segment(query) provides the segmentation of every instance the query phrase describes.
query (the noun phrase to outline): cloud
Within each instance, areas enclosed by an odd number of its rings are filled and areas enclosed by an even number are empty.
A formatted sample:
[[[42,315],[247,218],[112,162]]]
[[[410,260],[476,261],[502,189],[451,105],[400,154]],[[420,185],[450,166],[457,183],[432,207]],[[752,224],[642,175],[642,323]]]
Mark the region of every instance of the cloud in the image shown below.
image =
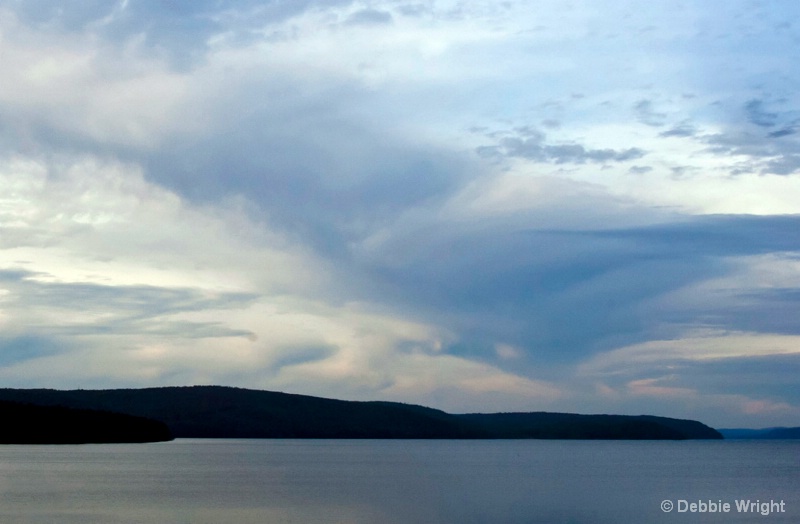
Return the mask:
[[[650,100],[640,100],[635,104],[634,109],[637,115],[639,121],[649,126],[658,127],[663,126],[668,115],[666,113],[655,111],[653,102]]]
[[[796,164],[800,149],[800,145],[793,141],[784,143],[780,141],[747,133],[727,133],[702,137],[702,141],[710,145],[710,150],[717,155],[735,155],[743,158],[738,171],[764,174],[783,175],[793,175],[796,171]]]
[[[124,47],[133,43],[145,49],[154,56],[164,57],[175,67],[186,69],[203,60],[213,39],[222,36],[227,42],[249,43],[266,27],[283,22],[313,9],[328,9],[350,4],[353,0],[297,0],[290,2],[275,0],[266,1],[240,0],[224,9],[214,0],[199,0],[184,4],[168,3],[150,0],[121,0],[113,2],[96,1],[88,2],[69,0],[56,5],[46,1],[17,2],[6,0],[0,3],[0,8],[10,9],[24,23],[40,30],[74,33],[89,33]]]
[[[392,23],[393,18],[390,12],[373,9],[362,9],[351,14],[346,20],[346,24],[351,25],[383,25]]]
[[[456,188],[464,173],[459,170],[465,165],[445,152],[434,150],[423,145],[382,138],[383,131],[337,115],[339,101],[332,92],[330,99],[300,101],[302,105],[331,104],[330,113],[313,116],[281,115],[281,111],[269,111],[249,115],[234,128],[220,127],[211,135],[177,141],[146,159],[146,171],[149,178],[197,202],[211,202],[222,195],[246,197],[275,224],[315,244],[319,249],[329,250],[353,237],[359,238],[370,225],[389,220],[406,210],[445,196]],[[244,148],[248,155],[239,156]]]
[[[697,131],[695,127],[689,123],[685,122],[659,134],[659,136],[664,137],[692,137],[696,135]]]
[[[313,252],[271,231],[264,222],[258,227],[231,202],[230,206],[199,207],[147,181],[135,166],[83,156],[76,158],[60,155],[57,162],[8,160],[0,171],[4,187],[15,188],[4,203],[2,271],[4,318],[9,338],[0,374],[9,385],[40,384],[62,387],[101,387],[174,383],[233,383],[252,387],[277,388],[349,398],[381,398],[429,403],[435,398],[441,405],[468,410],[465,398],[484,397],[484,407],[500,402],[515,406],[544,405],[557,396],[557,387],[492,366],[441,352],[441,327],[404,321],[401,310],[376,316],[367,311],[388,308],[369,288],[370,282],[346,267],[330,267]],[[361,305],[342,305],[358,296],[373,299]],[[421,370],[438,370],[422,380]],[[336,277],[329,281],[325,272],[331,270]],[[8,232],[18,232],[11,242]]]
[[[33,335],[28,334],[13,336],[5,336],[0,339],[0,366],[8,366],[16,363],[39,358],[58,353],[64,350],[63,346],[58,342],[40,334]]]
[[[796,373],[800,364],[796,335],[789,336],[752,332],[731,332],[706,330],[686,333],[672,340],[653,341],[626,347],[596,355],[580,366],[578,375],[582,380],[597,381],[605,385],[608,395],[617,394],[617,400],[636,404],[638,398],[657,398],[673,403],[679,411],[688,411],[701,395],[717,405],[717,413],[705,416],[707,421],[719,427],[728,426],[743,415],[752,416],[756,424],[770,425],[788,415],[800,412],[800,397],[794,391],[792,378]]]
[[[402,15],[412,17],[416,17],[421,16],[425,14],[430,13],[431,8],[428,4],[422,3],[408,3],[406,4],[402,4],[398,6],[398,10]]]
[[[544,133],[535,130],[525,134],[505,136],[499,140],[497,145],[487,146],[480,146],[476,151],[480,156],[489,157],[514,157],[541,162],[553,162],[557,164],[572,163],[591,163],[624,162],[644,157],[647,152],[635,147],[620,150],[608,149],[587,149],[584,145],[574,143],[562,144],[546,144]]]
[[[298,70],[294,45],[273,44],[275,53],[266,56],[256,47],[227,46],[220,52],[209,52],[189,71],[139,50],[119,49],[81,33],[54,36],[50,33],[39,43],[41,30],[15,25],[7,38],[7,70],[2,73],[12,80],[0,88],[0,100],[9,108],[0,119],[0,130],[6,130],[0,143],[7,152],[24,151],[36,158],[81,155],[115,159],[141,167],[144,177],[194,202],[211,204],[222,198],[244,198],[274,224],[329,251],[351,236],[361,234],[367,224],[388,220],[410,208],[445,196],[457,188],[472,169],[453,152],[395,132],[364,112],[363,104],[381,103],[360,81],[326,62]],[[305,30],[313,34],[318,22],[313,18]],[[56,46],[54,42],[64,40],[68,45]]]
[[[744,107],[748,120],[755,125],[762,127],[774,127],[778,118],[778,113],[768,112],[764,107],[764,101],[762,100],[753,99],[747,102]]]
[[[791,155],[785,155],[773,160],[768,161],[761,171],[762,174],[772,174],[785,176],[792,175],[800,171],[800,154],[793,154]]]
[[[753,329],[770,330],[779,319],[767,308],[745,306],[752,298],[733,295],[720,296],[718,302],[687,310],[689,302],[681,299],[665,300],[674,293],[732,273],[731,260],[756,254],[799,249],[791,232],[799,226],[797,218],[712,217],[624,229],[611,228],[543,229],[510,224],[510,217],[495,217],[492,221],[412,230],[373,246],[355,261],[369,270],[379,284],[375,288],[382,295],[427,319],[433,319],[455,332],[464,334],[462,340],[453,344],[452,351],[461,354],[492,356],[494,340],[524,348],[528,360],[516,364],[523,367],[538,359],[556,359],[562,362],[575,362],[589,354],[619,345],[649,339],[665,329],[689,326],[708,315],[716,325],[727,327],[742,321],[736,308],[746,307]],[[777,302],[765,291],[764,304]]]
[[[772,138],[779,138],[792,135],[796,133],[796,128],[792,127],[788,127],[772,132],[767,135]]]
[[[776,421],[795,412],[796,400],[782,375],[772,388],[763,377],[796,367],[794,356],[764,350],[797,335],[798,276],[798,119],[790,29],[772,30],[795,13],[788,6],[754,19],[738,1],[727,10],[615,6],[600,11],[547,4],[533,12],[523,3],[461,5],[309,0],[169,3],[131,0],[109,3],[0,2],[3,54],[0,71],[0,294],[0,376],[7,384],[81,387],[214,382],[359,399],[406,400],[456,409],[575,409],[687,412]],[[748,342],[752,353],[729,355],[724,345]]]
[[[752,357],[766,357],[778,355],[794,355],[800,352],[796,347],[797,337],[751,332],[731,332],[709,329],[686,333],[680,338],[669,340],[655,340],[618,349],[595,356],[582,366],[585,373],[624,374],[630,371],[637,374],[652,372],[635,366],[636,362],[663,369],[674,369],[676,365],[698,362],[719,361],[733,359],[748,359]]]
[[[729,157],[734,156],[741,158],[737,173],[758,173],[764,175],[777,175],[786,176],[795,174],[797,170],[797,159],[800,154],[800,145],[794,135],[797,119],[797,111],[784,100],[775,106],[783,106],[782,110],[766,110],[766,101],[759,99],[752,99],[743,104],[745,122],[735,120],[714,133],[703,133],[695,132],[692,136],[700,142],[709,146],[709,151],[716,155]],[[780,128],[765,134],[763,130],[778,127]]]
[[[149,336],[187,337],[191,338],[253,336],[250,331],[227,328],[222,322],[197,322],[173,320],[176,315],[200,311],[215,311],[244,307],[255,299],[255,295],[243,293],[212,293],[190,289],[160,288],[153,286],[135,286],[101,285],[83,282],[71,283],[47,281],[53,276],[21,270],[7,270],[3,272],[4,303],[11,311],[28,312],[20,314],[21,325],[33,325],[44,334],[77,336],[99,334],[138,334]],[[80,304],[80,311],[76,314],[74,304]]]

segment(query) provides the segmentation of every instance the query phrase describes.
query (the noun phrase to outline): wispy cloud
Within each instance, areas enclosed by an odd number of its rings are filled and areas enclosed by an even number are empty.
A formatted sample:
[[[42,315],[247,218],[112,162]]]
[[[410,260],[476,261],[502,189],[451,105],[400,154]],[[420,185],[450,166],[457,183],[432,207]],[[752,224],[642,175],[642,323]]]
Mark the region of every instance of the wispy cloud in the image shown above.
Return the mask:
[[[522,136],[508,136],[501,139],[496,146],[482,146],[477,149],[479,155],[492,158],[496,156],[517,157],[540,162],[553,162],[557,164],[591,162],[595,163],[614,162],[621,162],[638,159],[646,155],[645,151],[635,147],[622,150],[607,149],[588,149],[583,145],[574,143],[558,144],[545,144],[545,134],[535,131]]]

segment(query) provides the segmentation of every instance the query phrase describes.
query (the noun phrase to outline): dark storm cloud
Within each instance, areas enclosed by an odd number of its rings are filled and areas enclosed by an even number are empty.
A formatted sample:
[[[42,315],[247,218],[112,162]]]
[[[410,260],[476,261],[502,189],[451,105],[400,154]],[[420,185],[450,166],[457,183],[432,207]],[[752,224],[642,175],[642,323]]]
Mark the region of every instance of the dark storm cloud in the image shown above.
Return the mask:
[[[779,251],[800,251],[800,216],[794,215],[780,216],[718,215],[704,215],[678,223],[640,228],[591,233],[595,236],[627,239],[637,242],[656,243],[665,249],[677,253],[705,255],[721,257],[761,254]]]
[[[451,153],[393,137],[381,124],[347,116],[352,104],[368,95],[353,89],[335,88],[310,95],[285,95],[279,104],[250,107],[251,97],[245,97],[245,106],[232,107],[227,123],[216,127],[212,133],[201,137],[179,138],[148,157],[145,162],[147,178],[173,189],[191,200],[202,202],[216,201],[227,196],[241,195],[248,199],[262,219],[266,217],[272,225],[286,231],[328,254],[345,248],[349,241],[359,239],[411,209],[451,195],[472,173],[468,164]]]
[[[797,316],[800,311],[800,290],[793,288],[775,288],[762,290],[757,293],[747,292],[738,293],[732,302],[718,304],[716,308],[705,312],[706,315],[728,319],[728,327],[754,332],[759,331],[789,335],[800,335],[800,326],[797,322]]]
[[[603,374],[603,381],[608,385],[623,389],[632,382],[642,380],[655,380],[654,386],[683,389],[693,391],[701,387],[704,395],[723,395],[740,396],[771,401],[796,403],[800,402],[800,392],[796,386],[796,378],[800,372],[800,355],[795,354],[779,354],[730,356],[697,360],[678,355],[670,357],[666,356],[642,366],[614,366],[611,373]]]
[[[710,310],[683,312],[681,306],[659,304],[660,296],[732,272],[731,257],[800,250],[800,217],[716,216],[646,227],[605,230],[513,230],[501,223],[460,230],[431,230],[409,234],[359,262],[381,284],[374,288],[426,318],[434,318],[465,335],[473,347],[462,350],[475,352],[482,342],[487,352],[490,341],[503,340],[527,349],[533,358],[570,361],[599,351],[647,340],[669,323],[691,325],[698,317],[713,316],[719,326],[734,327],[742,313],[716,303]],[[748,308],[749,326],[755,331],[768,331],[779,323],[771,308]],[[785,305],[792,309],[796,297],[784,295]],[[767,294],[759,298],[766,304],[776,298]],[[792,329],[786,316],[784,330]],[[752,297],[738,297],[743,301],[752,301]],[[726,295],[724,301],[737,298]]]
[[[755,398],[764,397],[786,402],[800,403],[800,390],[796,387],[797,383],[796,377],[800,375],[800,354],[772,354],[774,355],[736,357],[707,361],[693,362],[691,366],[686,366],[680,374],[680,383],[689,387],[703,384],[703,389],[710,394],[738,394],[750,396]]]
[[[515,236],[495,232],[494,238],[469,239],[447,245],[445,251],[433,250],[428,260],[436,260],[431,267],[418,267],[392,275],[399,287],[420,294],[416,299],[419,303],[436,305],[440,311],[459,311],[464,315],[457,319],[459,331],[466,329],[478,340],[505,340],[530,350],[538,356],[569,361],[581,355],[643,335],[646,321],[633,310],[638,302],[655,297],[677,286],[685,285],[721,270],[709,260],[696,264],[666,255],[659,256],[639,247],[612,239],[599,239],[561,232],[528,232]]]

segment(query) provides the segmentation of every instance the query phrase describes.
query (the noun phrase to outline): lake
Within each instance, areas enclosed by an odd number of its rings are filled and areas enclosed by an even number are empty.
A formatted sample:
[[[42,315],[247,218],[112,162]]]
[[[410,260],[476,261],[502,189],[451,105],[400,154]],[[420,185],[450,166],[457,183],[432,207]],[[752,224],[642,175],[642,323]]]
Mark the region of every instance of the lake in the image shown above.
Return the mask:
[[[178,440],[174,442],[126,445],[0,446],[0,523],[324,523],[447,524],[558,523],[581,524],[731,522],[800,523],[800,441],[553,441],[531,440],[446,441],[417,440]],[[737,511],[736,501],[753,501],[748,513]],[[672,512],[661,511],[664,500],[672,501]],[[767,506],[769,515],[758,513]]]

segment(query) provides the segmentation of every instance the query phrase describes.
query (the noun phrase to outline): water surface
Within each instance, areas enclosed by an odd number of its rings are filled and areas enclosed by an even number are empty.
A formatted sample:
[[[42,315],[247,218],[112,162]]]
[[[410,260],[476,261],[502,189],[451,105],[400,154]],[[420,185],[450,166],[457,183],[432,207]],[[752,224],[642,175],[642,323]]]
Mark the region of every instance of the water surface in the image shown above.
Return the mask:
[[[0,523],[310,523],[460,524],[481,523],[567,523],[578,524],[736,522],[800,523],[800,443],[793,441],[551,441],[529,440],[458,441],[393,440],[178,440],[167,443],[124,445],[0,446]],[[727,501],[733,508],[727,513],[662,512],[661,501]],[[738,513],[733,505],[736,499],[784,502],[785,513]]]

